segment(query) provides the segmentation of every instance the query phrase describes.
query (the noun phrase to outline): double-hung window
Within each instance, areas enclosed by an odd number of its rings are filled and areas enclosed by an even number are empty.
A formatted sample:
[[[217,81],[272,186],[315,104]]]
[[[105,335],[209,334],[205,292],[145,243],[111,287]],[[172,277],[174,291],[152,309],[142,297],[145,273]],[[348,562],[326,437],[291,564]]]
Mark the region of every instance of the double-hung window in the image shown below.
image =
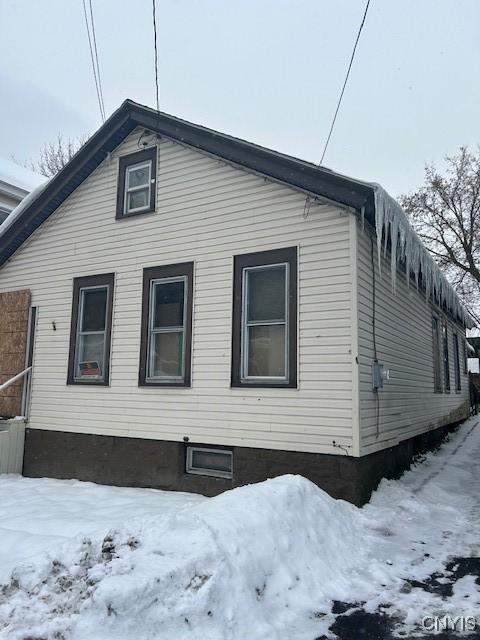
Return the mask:
[[[448,333],[448,328],[446,322],[442,326],[442,334],[443,356],[444,384],[444,392],[450,392],[450,365],[449,356]]]
[[[458,340],[458,336],[455,332],[453,335],[453,350],[454,360],[455,382],[455,387],[457,392],[461,391],[461,382],[460,361],[459,344]]]
[[[234,298],[232,340],[232,386],[273,386],[296,387],[297,380],[297,248],[290,248],[256,253],[235,257],[234,272]]]
[[[136,153],[120,157],[119,164],[118,192],[117,197],[117,218],[122,218],[134,215],[155,211],[156,169],[157,146]]]
[[[140,358],[139,385],[190,386],[192,309],[193,263],[182,264],[144,269],[141,352]]]
[[[439,318],[433,314],[432,319],[432,332],[433,354],[433,362],[434,384],[434,391],[437,393],[442,393],[443,389],[442,385],[441,368],[440,343],[440,329]]]
[[[82,383],[108,385],[109,381],[110,348],[112,313],[114,274],[100,275],[74,279],[68,377],[68,384]]]

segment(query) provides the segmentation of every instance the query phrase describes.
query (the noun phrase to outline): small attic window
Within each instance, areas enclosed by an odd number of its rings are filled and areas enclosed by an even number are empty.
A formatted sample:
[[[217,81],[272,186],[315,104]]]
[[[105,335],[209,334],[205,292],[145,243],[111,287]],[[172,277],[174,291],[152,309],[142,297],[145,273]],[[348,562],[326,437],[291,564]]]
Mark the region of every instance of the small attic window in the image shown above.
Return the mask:
[[[152,147],[135,153],[120,157],[119,164],[116,219],[121,219],[135,215],[153,212],[155,208],[157,147]]]

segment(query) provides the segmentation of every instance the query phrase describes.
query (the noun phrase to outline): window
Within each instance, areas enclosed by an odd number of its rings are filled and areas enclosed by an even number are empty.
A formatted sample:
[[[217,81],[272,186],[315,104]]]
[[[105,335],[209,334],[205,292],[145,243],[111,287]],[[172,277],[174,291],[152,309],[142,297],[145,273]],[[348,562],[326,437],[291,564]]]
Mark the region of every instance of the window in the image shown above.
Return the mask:
[[[467,341],[464,337],[463,342],[464,370],[464,375],[468,375],[468,352]]]
[[[191,348],[193,281],[193,263],[182,264],[144,269],[142,316],[142,329],[139,380],[139,385],[166,386],[190,386],[191,378]]]
[[[442,338],[443,360],[444,386],[445,393],[450,391],[450,366],[449,359],[448,336],[448,328],[446,322],[442,326]]]
[[[456,391],[461,391],[461,383],[460,364],[459,343],[457,334],[453,334],[453,339],[454,364],[455,378],[455,385]]]
[[[434,383],[434,390],[437,394],[442,392],[441,370],[440,349],[440,341],[439,320],[437,316],[432,316],[432,328],[433,350]]]
[[[220,477],[229,479],[233,478],[233,454],[231,450],[201,447],[188,446],[186,458],[186,472],[192,474]]]
[[[121,157],[119,161],[119,169],[116,218],[123,218],[139,214],[155,211],[156,173],[157,146],[136,153]]]
[[[105,274],[74,279],[68,374],[67,384],[92,384],[109,385],[109,370],[114,278],[114,274]]]
[[[275,386],[296,387],[297,381],[297,248],[291,248],[262,252],[235,257],[234,270],[234,291],[232,341],[232,386],[270,387]]]

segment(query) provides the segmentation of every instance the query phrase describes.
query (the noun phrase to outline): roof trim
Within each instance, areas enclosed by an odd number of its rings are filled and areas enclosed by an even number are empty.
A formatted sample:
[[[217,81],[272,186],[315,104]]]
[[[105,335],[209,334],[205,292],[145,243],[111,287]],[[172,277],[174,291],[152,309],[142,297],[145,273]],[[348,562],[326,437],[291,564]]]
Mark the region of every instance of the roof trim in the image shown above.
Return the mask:
[[[319,197],[359,211],[364,210],[367,219],[374,220],[374,191],[372,187],[302,160],[276,152],[240,139],[188,122],[129,100],[126,100],[73,157],[69,162],[12,221],[8,228],[0,231],[0,268],[32,234],[60,205],[99,165],[109,153],[115,149],[135,127],[140,126],[180,143],[207,153],[233,164]]]

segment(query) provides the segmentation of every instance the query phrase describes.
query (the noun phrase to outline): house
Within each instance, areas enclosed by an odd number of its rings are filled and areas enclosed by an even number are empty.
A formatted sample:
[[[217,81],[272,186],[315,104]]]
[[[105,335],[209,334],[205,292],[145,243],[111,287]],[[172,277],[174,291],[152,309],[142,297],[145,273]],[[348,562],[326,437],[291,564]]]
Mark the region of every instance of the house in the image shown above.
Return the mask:
[[[437,441],[448,428],[468,415],[465,331],[472,321],[412,230],[398,204],[378,187],[176,118],[126,100],[56,177],[14,214],[7,233],[0,234],[0,306],[5,330],[20,350],[9,360],[9,344],[5,344],[3,376],[16,374],[26,364],[34,364],[27,405],[2,397],[4,415],[27,414],[23,474],[216,494],[228,488],[286,473],[301,473],[332,494],[361,505],[382,477],[403,470],[419,447]]]
[[[46,181],[46,178],[12,162],[0,157],[0,224],[4,221],[12,210],[32,191]]]

